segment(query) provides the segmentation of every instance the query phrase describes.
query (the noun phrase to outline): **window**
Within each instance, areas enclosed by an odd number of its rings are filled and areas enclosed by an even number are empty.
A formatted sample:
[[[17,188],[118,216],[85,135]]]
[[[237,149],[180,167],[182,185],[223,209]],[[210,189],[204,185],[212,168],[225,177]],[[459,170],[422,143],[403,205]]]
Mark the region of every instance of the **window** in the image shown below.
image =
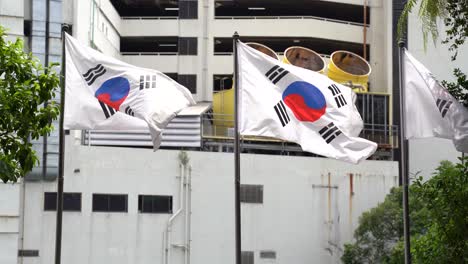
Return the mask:
[[[24,250],[18,250],[18,257],[39,257],[39,250],[26,250],[22,249]]]
[[[213,78],[213,91],[219,91],[231,89],[233,86],[233,75],[214,75]]]
[[[92,206],[93,208],[93,212],[127,212],[128,208],[128,195],[124,194],[93,194],[93,202]]]
[[[195,37],[180,37],[178,40],[178,46],[179,55],[197,55],[197,38]]]
[[[240,187],[240,201],[244,203],[263,203],[263,185],[250,185],[242,184]]]
[[[271,250],[263,250],[265,251],[260,251],[260,258],[265,259],[276,259],[276,252]]]
[[[81,211],[81,193],[64,193],[63,196],[63,211]],[[47,211],[56,211],[57,207],[57,193],[55,192],[45,192],[44,195],[44,210]]]
[[[178,77],[178,83],[179,83],[189,89],[189,90],[192,94],[196,94],[197,90],[197,80],[196,75],[192,75],[188,74],[187,75],[179,74]]]
[[[198,0],[179,0],[179,18],[182,19],[197,19],[198,17]]]
[[[30,20],[24,20],[24,35],[25,37],[29,37],[31,36],[32,28],[32,21]]]
[[[139,195],[138,200],[138,209],[140,213],[167,213],[171,214],[172,212],[172,196],[150,195]]]
[[[254,252],[252,251],[242,251],[241,254],[241,264],[254,264]]]

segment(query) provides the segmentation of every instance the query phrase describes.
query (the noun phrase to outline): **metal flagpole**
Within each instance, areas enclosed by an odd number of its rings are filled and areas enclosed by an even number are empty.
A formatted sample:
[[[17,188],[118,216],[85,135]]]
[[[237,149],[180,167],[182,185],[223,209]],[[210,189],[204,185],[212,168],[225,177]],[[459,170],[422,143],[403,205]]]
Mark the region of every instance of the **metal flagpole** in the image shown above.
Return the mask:
[[[404,235],[405,260],[405,264],[411,264],[410,239],[410,227],[408,187],[409,183],[408,170],[408,147],[407,141],[405,138],[405,99],[403,87],[404,69],[403,57],[405,46],[405,41],[399,41],[399,72],[400,100],[400,142],[401,154],[400,158],[401,166],[401,171],[403,190],[403,213]]]
[[[55,264],[61,264],[61,253],[62,231],[62,224],[63,202],[63,193],[64,171],[64,154],[65,146],[64,119],[65,90],[65,33],[69,33],[70,27],[68,24],[62,24],[62,48],[61,77],[60,85],[61,89],[60,106],[59,141],[59,162],[58,169],[57,192],[57,208],[56,227],[55,260]]]
[[[235,94],[234,105],[234,139],[235,173],[235,234],[236,264],[241,264],[241,213],[240,196],[239,198],[240,190],[240,152],[239,129],[239,111],[238,107],[239,95],[239,80],[238,63],[237,48],[237,44],[239,40],[239,36],[236,31],[233,36],[233,44],[234,66],[234,83]]]

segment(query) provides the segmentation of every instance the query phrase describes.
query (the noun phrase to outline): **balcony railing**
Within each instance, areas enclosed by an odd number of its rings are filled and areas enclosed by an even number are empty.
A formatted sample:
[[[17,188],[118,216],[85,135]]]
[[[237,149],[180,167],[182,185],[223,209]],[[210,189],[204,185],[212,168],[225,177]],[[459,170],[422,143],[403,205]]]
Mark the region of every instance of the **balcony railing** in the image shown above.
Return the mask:
[[[270,19],[301,19],[311,19],[324,21],[337,23],[350,25],[361,26],[369,27],[369,24],[360,23],[341,20],[336,19],[332,19],[314,16],[215,16],[215,19],[223,19],[227,20],[242,19],[253,19],[257,20]]]
[[[202,117],[202,138],[205,139],[232,140],[234,137],[233,116],[229,115],[215,114],[204,114]],[[398,147],[398,140],[396,140],[398,135],[398,127],[394,125],[380,124],[373,124],[365,123],[360,135],[360,137],[364,138],[377,143],[381,148],[394,148]],[[287,143],[286,141],[270,138],[248,136],[244,136],[243,141],[254,141],[276,143]]]

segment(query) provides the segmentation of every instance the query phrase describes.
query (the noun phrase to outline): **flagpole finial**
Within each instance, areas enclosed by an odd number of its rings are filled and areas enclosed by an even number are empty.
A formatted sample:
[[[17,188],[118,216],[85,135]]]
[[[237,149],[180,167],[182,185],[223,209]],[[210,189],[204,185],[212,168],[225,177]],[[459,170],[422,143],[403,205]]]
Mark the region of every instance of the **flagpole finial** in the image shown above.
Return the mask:
[[[239,35],[237,31],[235,31],[233,35],[233,38],[238,39],[239,37]]]
[[[405,41],[403,40],[399,40],[398,42],[398,46],[401,48],[405,47]]]
[[[70,33],[71,27],[71,25],[66,23],[62,23],[62,32]]]

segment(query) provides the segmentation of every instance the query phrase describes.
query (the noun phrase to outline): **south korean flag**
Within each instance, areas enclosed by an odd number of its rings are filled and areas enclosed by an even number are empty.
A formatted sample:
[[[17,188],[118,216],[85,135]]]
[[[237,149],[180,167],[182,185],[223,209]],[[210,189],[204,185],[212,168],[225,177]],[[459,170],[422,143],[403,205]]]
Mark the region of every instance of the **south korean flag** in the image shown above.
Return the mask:
[[[239,41],[238,46],[239,76],[239,84],[240,134],[245,135],[261,136],[278,138],[288,141],[298,143],[304,151],[353,163],[357,163],[373,154],[377,147],[376,143],[357,137],[362,129],[363,122],[354,104],[354,92],[349,88],[335,83],[324,75],[305,69],[279,62],[244,44]]]
[[[155,149],[159,147],[161,131],[179,111],[195,103],[190,91],[159,71],[138,67],[122,62],[83,45],[70,36],[66,34],[66,64],[65,129],[119,130],[145,130],[149,128]]]

